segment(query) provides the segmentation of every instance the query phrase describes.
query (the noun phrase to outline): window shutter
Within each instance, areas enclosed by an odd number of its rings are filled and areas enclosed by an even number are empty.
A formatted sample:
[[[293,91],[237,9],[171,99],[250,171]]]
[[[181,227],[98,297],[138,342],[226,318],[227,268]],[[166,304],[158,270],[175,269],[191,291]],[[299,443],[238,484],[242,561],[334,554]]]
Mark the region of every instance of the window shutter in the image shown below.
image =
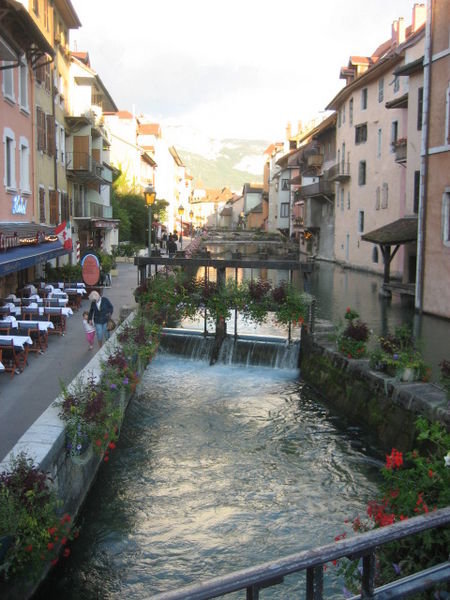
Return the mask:
[[[58,200],[57,193],[54,189],[49,191],[50,213],[50,223],[53,224],[58,224],[59,219],[58,218]]]
[[[45,189],[41,187],[39,189],[39,215],[40,223],[45,223]]]
[[[47,113],[46,118],[46,123],[47,137],[46,142],[47,152],[49,156],[55,156],[55,121],[53,116]]]

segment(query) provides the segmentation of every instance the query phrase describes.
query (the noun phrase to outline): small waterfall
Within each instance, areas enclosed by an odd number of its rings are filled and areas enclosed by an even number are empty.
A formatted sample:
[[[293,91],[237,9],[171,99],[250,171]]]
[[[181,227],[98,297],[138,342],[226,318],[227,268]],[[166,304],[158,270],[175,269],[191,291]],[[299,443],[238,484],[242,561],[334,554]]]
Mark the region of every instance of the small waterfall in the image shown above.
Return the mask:
[[[224,364],[239,364],[249,366],[267,366],[279,369],[298,369],[300,342],[288,343],[286,339],[266,336],[242,336],[235,340],[233,336],[228,336],[222,344],[217,362]],[[208,361],[214,344],[214,336],[205,336],[200,332],[192,330],[178,329],[165,330],[161,340],[161,348],[168,353],[180,355],[193,360]]]

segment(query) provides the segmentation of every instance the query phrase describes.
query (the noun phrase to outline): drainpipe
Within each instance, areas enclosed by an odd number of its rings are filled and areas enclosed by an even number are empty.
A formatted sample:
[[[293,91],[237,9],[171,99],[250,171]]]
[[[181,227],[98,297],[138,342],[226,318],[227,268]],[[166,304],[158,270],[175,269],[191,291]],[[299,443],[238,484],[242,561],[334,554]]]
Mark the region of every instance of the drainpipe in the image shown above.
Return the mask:
[[[429,126],[429,120],[431,81],[432,45],[431,35],[432,29],[432,6],[433,0],[428,0],[427,5],[426,34],[425,39],[424,62],[424,80],[423,103],[422,132],[421,148],[420,171],[420,186],[418,220],[417,246],[416,288],[415,293],[415,309],[421,313],[423,310],[423,294],[425,261],[424,256],[426,214],[427,194],[428,162]]]
[[[54,81],[55,77],[56,68],[54,65],[54,72],[52,74],[52,116],[54,127],[54,141],[53,139],[54,147],[54,155],[53,159],[54,167],[54,186],[58,204],[59,206],[58,187],[57,160],[56,143],[56,115],[55,106],[56,98]],[[56,263],[59,268],[60,265],[60,260],[59,255],[56,260]],[[56,223],[57,226],[60,223]]]

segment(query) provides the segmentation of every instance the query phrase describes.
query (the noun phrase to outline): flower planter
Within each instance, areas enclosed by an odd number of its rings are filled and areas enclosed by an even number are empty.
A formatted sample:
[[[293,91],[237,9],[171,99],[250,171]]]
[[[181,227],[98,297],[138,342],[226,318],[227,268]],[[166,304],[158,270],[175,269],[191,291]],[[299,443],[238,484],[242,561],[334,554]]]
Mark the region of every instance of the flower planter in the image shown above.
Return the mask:
[[[401,373],[400,374],[400,381],[403,382],[412,382],[417,380],[417,376],[416,371],[414,368],[409,367],[405,367]]]

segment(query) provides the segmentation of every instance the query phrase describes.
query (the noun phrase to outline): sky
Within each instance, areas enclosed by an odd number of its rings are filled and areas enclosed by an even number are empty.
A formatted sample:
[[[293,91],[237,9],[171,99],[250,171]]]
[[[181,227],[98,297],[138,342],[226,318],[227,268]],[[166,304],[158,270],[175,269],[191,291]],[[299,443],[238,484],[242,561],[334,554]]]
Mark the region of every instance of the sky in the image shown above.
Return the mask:
[[[237,138],[275,141],[284,140],[287,122],[291,121],[294,134],[299,120],[305,123],[324,115],[323,110],[344,84],[339,78],[340,67],[347,64],[350,55],[370,55],[383,42],[390,38],[392,21],[403,16],[407,26],[411,23],[413,0],[229,0],[107,0],[71,0],[82,24],[80,29],[71,31],[71,49],[89,52],[91,66],[99,75],[119,109],[147,115],[156,122],[182,125],[217,138]]]

